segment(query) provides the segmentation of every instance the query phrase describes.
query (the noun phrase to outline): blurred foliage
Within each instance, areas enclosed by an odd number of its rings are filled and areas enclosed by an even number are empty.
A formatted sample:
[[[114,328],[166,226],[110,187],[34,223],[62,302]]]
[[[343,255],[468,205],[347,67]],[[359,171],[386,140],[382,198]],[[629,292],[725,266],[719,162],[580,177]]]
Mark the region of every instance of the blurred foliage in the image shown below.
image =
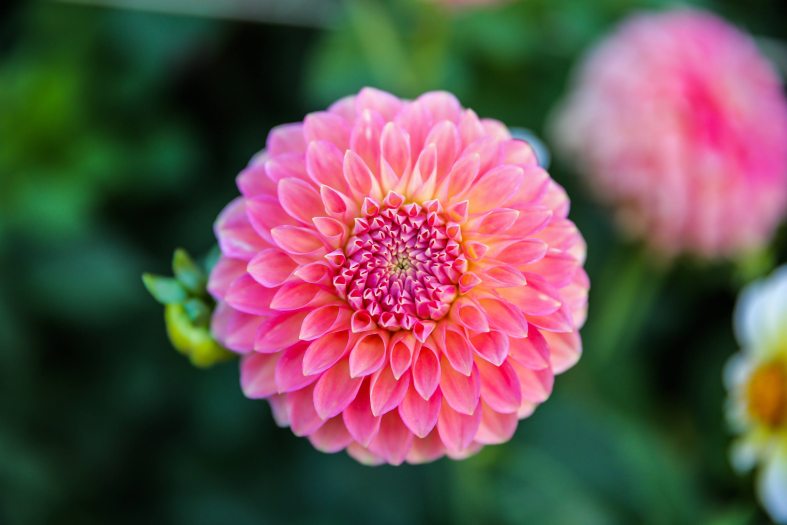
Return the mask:
[[[729,440],[722,414],[721,368],[736,348],[730,317],[739,285],[787,258],[787,233],[783,228],[770,253],[754,255],[739,267],[680,261],[668,273],[639,248],[619,241],[607,217],[558,157],[550,170],[572,197],[572,215],[589,243],[588,269],[593,285],[583,361],[557,381],[554,397],[521,425],[513,441],[460,463],[445,460],[423,467],[364,468],[344,455],[323,455],[274,424],[265,403],[243,399],[233,362],[199,372],[169,348],[159,312],[138,282],[141,271],[168,272],[173,244],[204,254],[214,243],[210,224],[235,193],[234,177],[276,124],[295,120],[369,83],[409,97],[429,88],[449,89],[478,112],[543,136],[548,116],[581,52],[632,9],[669,6],[668,0],[524,0],[486,9],[446,10],[421,0],[347,0],[336,29],[326,30],[50,3],[4,3],[0,8],[0,524],[73,523],[249,523],[612,524],[616,523],[733,525],[764,522],[752,493],[752,481],[733,476],[726,457]],[[787,39],[778,0],[706,0],[700,3],[772,42]],[[205,321],[195,309],[188,322]]]

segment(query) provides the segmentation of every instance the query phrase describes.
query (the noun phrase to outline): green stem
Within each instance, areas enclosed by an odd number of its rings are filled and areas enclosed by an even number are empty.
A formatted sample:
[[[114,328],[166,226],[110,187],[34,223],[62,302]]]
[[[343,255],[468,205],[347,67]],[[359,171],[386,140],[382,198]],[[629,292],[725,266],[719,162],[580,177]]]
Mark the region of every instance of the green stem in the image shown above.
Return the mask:
[[[583,336],[587,357],[602,366],[631,345],[647,322],[664,280],[665,271],[653,264],[651,253],[641,248],[636,254],[625,248],[614,255],[598,282],[594,282],[592,295],[599,299],[591,301],[588,327]]]

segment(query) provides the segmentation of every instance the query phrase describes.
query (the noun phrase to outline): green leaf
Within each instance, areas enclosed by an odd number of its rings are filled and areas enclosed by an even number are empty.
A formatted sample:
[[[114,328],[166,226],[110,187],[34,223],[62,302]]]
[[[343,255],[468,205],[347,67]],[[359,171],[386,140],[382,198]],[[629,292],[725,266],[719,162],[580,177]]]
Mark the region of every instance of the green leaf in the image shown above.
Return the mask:
[[[198,265],[196,264],[184,249],[178,248],[174,253],[172,266],[176,279],[186,287],[186,289],[194,294],[200,295],[204,293],[206,283],[206,279],[205,275]]]
[[[189,318],[195,326],[207,326],[209,322],[211,312],[207,305],[201,300],[196,298],[192,298],[183,303],[183,306]]]
[[[142,277],[145,286],[150,294],[159,302],[163,304],[172,304],[184,302],[187,298],[187,293],[184,287],[176,279],[172,278],[145,273]]]

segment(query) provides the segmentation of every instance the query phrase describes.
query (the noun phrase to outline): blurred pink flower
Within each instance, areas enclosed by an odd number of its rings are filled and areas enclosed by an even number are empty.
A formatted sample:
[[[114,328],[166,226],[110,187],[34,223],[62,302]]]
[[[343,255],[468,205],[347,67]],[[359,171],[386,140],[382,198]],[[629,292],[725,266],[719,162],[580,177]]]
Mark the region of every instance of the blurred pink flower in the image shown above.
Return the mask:
[[[212,328],[220,343],[242,355],[241,386],[248,398],[268,398],[277,421],[325,452],[347,451],[362,463],[426,462],[447,454],[458,459],[477,451],[482,445],[505,442],[514,434],[518,419],[526,417],[550,395],[554,375],[574,365],[582,350],[578,329],[584,323],[588,283],[584,270],[585,242],[568,216],[569,202],[565,193],[536,162],[528,143],[513,139],[501,122],[480,119],[448,93],[428,93],[413,101],[403,101],[387,93],[368,88],[296,123],[277,127],[269,135],[266,148],[236,180],[242,195],[226,207],[215,224],[222,255],[210,278],[209,289],[218,302]]]
[[[766,243],[784,214],[787,201],[787,105],[778,76],[749,37],[714,16],[700,11],[682,10],[658,14],[633,16],[595,50],[582,63],[574,90],[557,115],[554,141],[575,159],[577,168],[591,179],[601,199],[616,206],[623,227],[670,255],[683,251],[707,257],[733,256]]]

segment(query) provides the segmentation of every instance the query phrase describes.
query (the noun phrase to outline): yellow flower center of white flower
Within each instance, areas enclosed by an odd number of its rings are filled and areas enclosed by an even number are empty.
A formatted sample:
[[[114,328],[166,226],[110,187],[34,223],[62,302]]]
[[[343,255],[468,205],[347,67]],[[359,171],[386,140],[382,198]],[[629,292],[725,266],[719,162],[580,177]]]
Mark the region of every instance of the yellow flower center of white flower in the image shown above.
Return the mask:
[[[754,420],[772,429],[778,428],[787,423],[787,363],[778,360],[767,363],[756,369],[749,379],[746,391],[748,413]]]

